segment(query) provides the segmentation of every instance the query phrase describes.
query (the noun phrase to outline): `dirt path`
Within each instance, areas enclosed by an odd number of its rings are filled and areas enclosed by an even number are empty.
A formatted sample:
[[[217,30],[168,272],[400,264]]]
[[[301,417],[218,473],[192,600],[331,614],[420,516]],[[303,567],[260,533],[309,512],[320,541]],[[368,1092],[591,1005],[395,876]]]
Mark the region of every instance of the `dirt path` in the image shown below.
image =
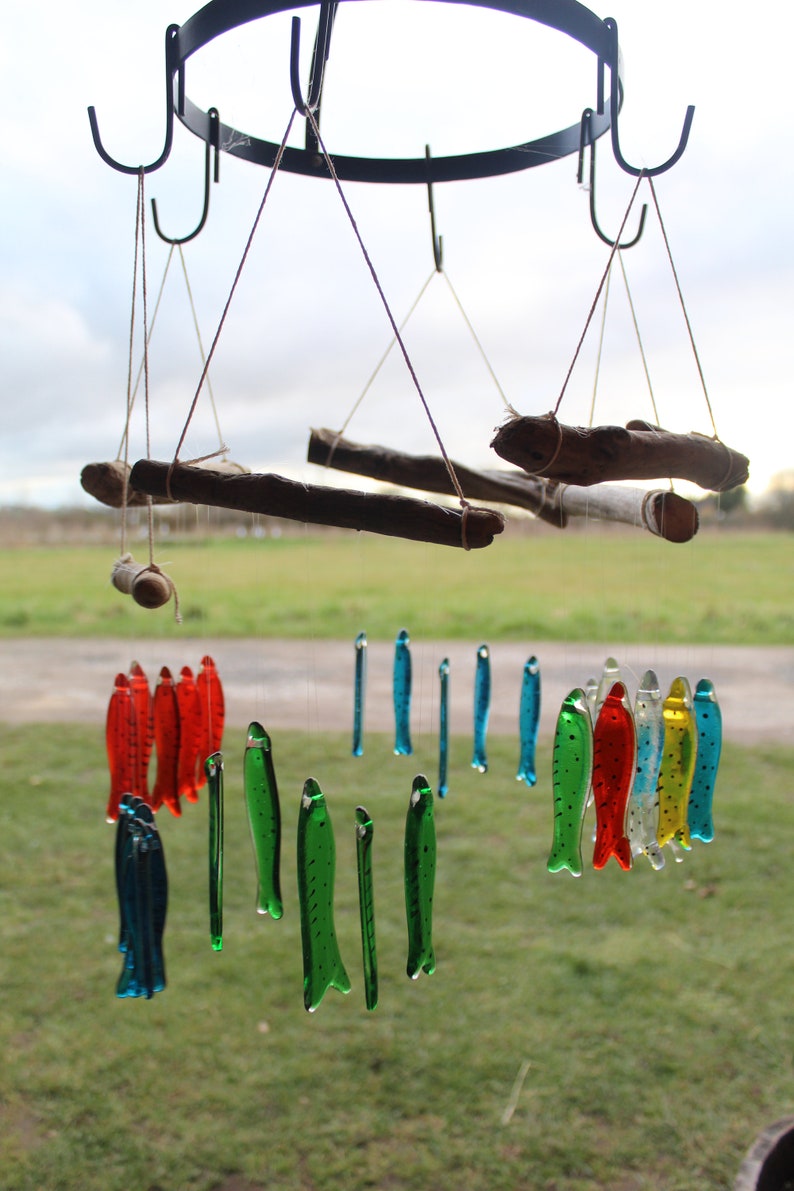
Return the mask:
[[[354,656],[352,642],[212,639],[152,640],[151,639],[11,639],[0,644],[4,680],[0,689],[0,720],[10,723],[103,723],[115,675],[137,658],[152,680],[164,664],[177,674],[185,663],[197,671],[202,654],[213,655],[223,682],[227,701],[227,722],[244,728],[251,719],[261,719],[269,729],[347,730],[351,729]],[[689,677],[693,686],[701,676],[713,680],[723,713],[726,738],[739,743],[792,743],[791,709],[794,704],[794,647],[638,646],[624,647],[618,658],[632,691],[645,669],[655,668],[664,690],[678,673]],[[571,688],[600,673],[605,657],[605,646],[550,643],[530,646],[502,643],[491,647],[493,686],[490,732],[515,735],[523,664],[530,652],[536,652],[541,664],[543,708],[540,732],[551,735],[561,701]],[[415,641],[411,646],[414,673],[413,730],[417,733],[437,731],[438,665],[444,656],[450,659],[451,732],[471,732],[476,643]],[[392,642],[371,642],[368,648],[366,728],[392,732]]]

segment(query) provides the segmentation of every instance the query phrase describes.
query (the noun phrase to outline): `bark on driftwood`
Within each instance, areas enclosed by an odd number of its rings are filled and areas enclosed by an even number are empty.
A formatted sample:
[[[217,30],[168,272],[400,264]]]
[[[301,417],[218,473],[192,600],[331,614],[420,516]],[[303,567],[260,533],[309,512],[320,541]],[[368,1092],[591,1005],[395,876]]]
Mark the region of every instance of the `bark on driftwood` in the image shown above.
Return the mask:
[[[133,490],[129,485],[131,467],[123,461],[117,459],[112,461],[87,463],[81,473],[81,485],[88,494],[109,507],[120,508],[124,505],[125,477],[127,486],[126,507],[139,507],[147,504],[147,495]],[[239,464],[229,460],[216,459],[212,461],[213,470],[230,474],[246,474],[249,470]],[[166,504],[175,503],[166,496],[151,499],[157,504]]]
[[[748,479],[748,459],[718,440],[697,434],[675,434],[635,420],[626,426],[572,427],[564,425],[550,415],[515,417],[498,429],[491,445],[502,458],[525,469],[529,473],[548,477],[564,483],[587,486],[606,481],[641,480],[675,477],[688,480],[706,489],[721,491],[743,484]]]
[[[177,500],[286,518],[308,523],[362,530],[408,539],[472,549],[487,546],[504,527],[504,518],[494,510],[470,507],[466,512],[400,496],[377,494],[300,483],[272,474],[224,475],[205,468],[140,459],[134,466],[130,477],[133,488],[156,497],[167,496],[168,489]]]

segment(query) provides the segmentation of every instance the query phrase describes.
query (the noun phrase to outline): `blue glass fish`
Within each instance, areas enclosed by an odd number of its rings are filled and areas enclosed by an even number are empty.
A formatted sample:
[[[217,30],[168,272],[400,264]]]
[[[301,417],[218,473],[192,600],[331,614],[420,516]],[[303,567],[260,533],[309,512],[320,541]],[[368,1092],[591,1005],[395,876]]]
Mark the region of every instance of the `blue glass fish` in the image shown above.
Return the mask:
[[[305,782],[299,811],[297,841],[297,870],[304,976],[304,1004],[307,1011],[315,1012],[330,986],[346,994],[352,988],[339,951],[334,922],[335,842],[331,821],[324,794],[316,781],[310,778]]]
[[[488,767],[486,745],[491,696],[491,671],[489,647],[485,643],[478,648],[477,653],[474,695],[474,745],[471,766],[481,772],[486,772]]]
[[[637,744],[637,765],[628,807],[628,833],[633,855],[645,854],[654,868],[661,869],[665,862],[664,854],[657,841],[658,801],[657,786],[664,739],[664,724],[661,692],[657,676],[653,670],[647,670],[642,678],[636,694],[634,710]]]
[[[424,775],[414,777],[406,820],[404,848],[404,871],[408,940],[407,974],[413,979],[417,979],[421,971],[433,974],[436,964],[432,938],[432,917],[436,864],[436,837],[433,808],[433,795]]]
[[[148,999],[165,988],[166,982],[162,943],[166,920],[168,885],[162,845],[152,809],[137,797],[125,801],[117,834],[116,852],[117,874],[121,925],[119,948],[124,952],[124,961],[116,992],[118,997],[144,997]]]
[[[575,876],[581,876],[583,869],[581,845],[583,822],[591,784],[593,753],[593,727],[583,690],[575,687],[563,701],[558,717],[554,740],[552,773],[554,820],[553,842],[547,864],[548,871],[554,873],[566,868]]]
[[[223,945],[223,886],[224,808],[223,758],[221,752],[215,752],[203,763],[209,794],[209,890],[210,934],[212,950],[221,950]]]
[[[439,772],[438,793],[441,798],[445,797],[448,792],[448,762],[449,728],[449,658],[444,658],[439,666],[440,691],[439,712]]]
[[[355,656],[354,703],[352,756],[361,756],[363,752],[363,719],[366,688],[367,650],[367,640],[366,633],[362,631],[356,636],[354,644]]]
[[[249,726],[243,765],[244,789],[247,811],[257,870],[257,912],[264,915],[270,914],[275,921],[282,917],[283,909],[280,885],[281,818],[279,797],[270,737],[260,723],[252,722]]]
[[[356,838],[357,868],[364,979],[365,987],[365,1002],[368,1010],[375,1010],[378,1000],[378,975],[374,915],[374,900],[372,870],[372,846],[374,831],[372,819],[364,807],[358,806],[356,810]]]
[[[523,780],[530,786],[535,786],[537,779],[535,758],[541,703],[541,690],[540,669],[538,659],[533,655],[524,664],[519,715],[520,747],[520,759],[516,780]]]
[[[712,810],[713,793],[720,759],[722,742],[722,717],[713,684],[709,679],[701,679],[697,684],[693,700],[697,734],[697,758],[688,805],[687,820],[691,837],[697,838],[704,842],[711,842],[714,837]]]
[[[393,695],[395,719],[395,740],[394,751],[395,755],[411,755],[413,751],[410,734],[411,686],[412,681],[411,658],[409,646],[410,638],[407,630],[401,629],[396,640],[393,676]]]

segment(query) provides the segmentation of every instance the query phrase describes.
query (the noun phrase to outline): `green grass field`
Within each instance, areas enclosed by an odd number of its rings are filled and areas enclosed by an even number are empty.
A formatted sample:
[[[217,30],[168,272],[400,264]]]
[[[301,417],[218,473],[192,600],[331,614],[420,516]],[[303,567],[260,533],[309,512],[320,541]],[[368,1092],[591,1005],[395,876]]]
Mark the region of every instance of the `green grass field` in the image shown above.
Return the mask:
[[[494,738],[488,774],[471,771],[467,740],[454,741],[451,795],[436,804],[439,858],[434,931],[438,968],[433,977],[407,978],[401,841],[411,779],[422,767],[434,779],[433,741],[420,739],[415,758],[393,758],[386,738],[369,737],[364,758],[351,759],[348,739],[294,733],[274,739],[284,819],[284,920],[256,916],[253,864],[241,793],[241,740],[227,741],[225,935],[221,954],[209,948],[206,798],[178,820],[159,814],[172,888],[165,942],[168,988],[151,1001],[118,1001],[113,994],[120,967],[112,860],[114,829],[102,822],[107,780],[101,730],[32,727],[3,732],[2,998],[0,1002],[0,1184],[10,1189],[348,1191],[582,1191],[699,1191],[730,1188],[743,1153],[758,1131],[794,1105],[793,976],[794,909],[792,751],[726,748],[716,799],[717,838],[656,874],[646,864],[627,874],[612,866],[576,879],[544,871],[552,827],[548,782],[531,791],[514,781],[515,742]],[[331,990],[315,1015],[304,1012],[294,853],[298,799],[310,771],[326,791],[337,837],[337,930],[354,989],[346,998]],[[363,1004],[352,813],[361,801],[375,819],[374,874],[382,1000],[373,1014]],[[525,1079],[510,1115],[514,1082],[525,1068]],[[548,748],[540,758],[540,773],[549,772]]]
[[[408,624],[427,638],[480,638],[486,624],[489,640],[653,641],[743,644],[791,644],[794,640],[794,553],[790,534],[704,532],[687,545],[672,545],[634,531],[616,532],[595,524],[587,533],[557,534],[542,527],[524,534],[509,534],[486,549],[469,552],[364,535],[348,534],[162,544],[155,557],[177,584],[185,627],[176,626],[171,605],[154,613],[141,609],[108,584],[115,553],[108,547],[7,549],[0,551],[0,636],[29,635],[107,636],[133,634],[169,637],[188,631],[195,635],[347,638],[365,625],[372,638],[392,636],[397,625]],[[134,551],[141,562],[148,558],[145,542]]]

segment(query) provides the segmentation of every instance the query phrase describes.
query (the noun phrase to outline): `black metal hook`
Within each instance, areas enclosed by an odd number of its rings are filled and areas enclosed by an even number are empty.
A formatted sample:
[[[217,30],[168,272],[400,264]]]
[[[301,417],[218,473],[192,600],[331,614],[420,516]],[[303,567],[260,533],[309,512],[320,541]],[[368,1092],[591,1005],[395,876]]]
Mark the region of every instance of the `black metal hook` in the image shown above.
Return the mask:
[[[688,105],[678,146],[670,158],[659,166],[638,168],[630,165],[623,156],[619,145],[618,117],[620,105],[618,69],[619,57],[619,47],[617,23],[613,18],[606,18],[604,24],[608,30],[610,47],[608,63],[611,75],[610,108],[610,129],[613,152],[617,162],[624,171],[636,177],[642,174],[649,177],[655,176],[667,171],[679,160],[686,148],[695,109],[693,105]]]
[[[577,176],[578,183],[582,185],[584,174],[584,155],[586,146],[590,145],[589,194],[589,207],[591,222],[594,230],[600,239],[611,247],[615,247],[615,241],[610,239],[601,229],[598,223],[595,207],[595,184],[596,138],[592,136],[591,119],[594,114],[592,109],[586,108],[582,115]],[[645,202],[641,210],[639,223],[637,231],[633,238],[617,245],[619,249],[624,250],[632,247],[639,241],[643,233],[648,208]]]
[[[88,112],[94,146],[103,161],[117,171],[128,174],[151,173],[160,168],[168,158],[172,149],[174,108],[173,85],[174,76],[178,75],[178,104],[180,112],[184,101],[184,66],[178,63],[176,56],[178,25],[174,24],[168,26],[165,37],[166,97],[166,130],[164,147],[159,157],[147,166],[127,166],[113,159],[107,152],[101,142],[95,108],[90,105]]]
[[[207,113],[209,119],[210,129],[209,138],[205,144],[204,189],[204,197],[202,211],[199,223],[195,230],[183,237],[175,238],[168,237],[161,229],[158,218],[156,199],[152,198],[151,202],[153,222],[156,233],[164,241],[173,245],[184,244],[197,237],[205,225],[208,216],[210,193],[210,159],[214,151],[214,159],[213,180],[216,184],[219,180],[220,130],[220,123],[218,110],[212,106]]]
[[[308,99],[304,101],[301,88],[299,67],[300,49],[300,17],[294,16],[292,20],[290,62],[290,79],[293,98],[296,109],[304,115],[310,111],[314,113],[319,105],[324,77],[324,70],[330,51],[330,42],[336,8],[336,0],[321,0],[320,15],[311,66]]]
[[[443,237],[437,234],[434,204],[433,187],[430,168],[431,158],[431,153],[429,145],[425,145],[425,154],[428,170],[427,186],[428,194],[428,205],[430,216],[433,253],[436,272],[443,273]]]

